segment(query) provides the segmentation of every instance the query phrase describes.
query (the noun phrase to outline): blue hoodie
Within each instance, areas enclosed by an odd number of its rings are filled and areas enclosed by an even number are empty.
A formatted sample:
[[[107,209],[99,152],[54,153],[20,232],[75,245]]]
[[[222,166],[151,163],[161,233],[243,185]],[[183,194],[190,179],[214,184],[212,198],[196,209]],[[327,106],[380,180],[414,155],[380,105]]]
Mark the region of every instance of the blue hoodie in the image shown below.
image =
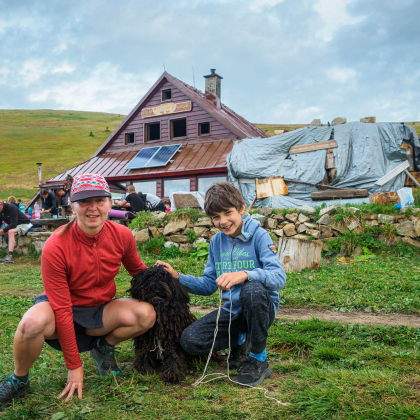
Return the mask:
[[[286,275],[277,257],[272,240],[267,232],[260,227],[260,223],[253,219],[249,215],[243,218],[241,233],[238,237],[233,238],[219,231],[210,241],[208,260],[202,277],[181,274],[179,279],[182,284],[188,287],[191,293],[205,296],[212,295],[217,289],[216,281],[219,276],[224,273],[244,271],[248,274],[248,281],[258,281],[268,290],[277,312],[279,307],[279,291],[284,287],[286,280]],[[242,284],[231,287],[232,301],[230,303],[230,291],[223,291],[222,297],[225,302],[223,309],[236,313],[241,309],[239,300]]]

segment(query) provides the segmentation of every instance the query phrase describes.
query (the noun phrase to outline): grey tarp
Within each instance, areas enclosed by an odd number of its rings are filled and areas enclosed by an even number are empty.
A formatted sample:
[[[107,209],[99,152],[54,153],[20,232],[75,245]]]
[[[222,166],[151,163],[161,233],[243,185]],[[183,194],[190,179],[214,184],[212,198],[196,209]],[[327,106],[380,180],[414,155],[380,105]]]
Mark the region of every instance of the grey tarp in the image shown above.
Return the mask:
[[[403,141],[414,144],[414,156],[420,158],[420,150],[418,138],[413,128],[402,124],[380,123],[376,124],[354,122],[331,127],[307,127],[268,138],[250,138],[236,142],[227,159],[229,180],[240,189],[248,206],[256,196],[255,183],[246,183],[246,178],[250,179],[280,176],[284,178],[314,183],[319,183],[324,179],[325,171],[326,149],[292,155],[288,155],[289,149],[294,146],[326,141],[331,139],[331,131],[339,147],[333,149],[337,177],[331,184],[332,186],[352,188],[367,188],[372,193],[387,191],[395,191],[403,187],[406,174],[401,173],[382,186],[373,185],[375,182],[407,159],[405,149],[399,147]],[[316,187],[287,182],[289,195],[271,197],[255,202],[256,207],[267,206],[275,208],[299,207],[305,205],[319,206],[322,202],[311,200],[311,191],[317,191]],[[340,199],[333,202],[347,203],[366,202],[369,199]],[[328,204],[333,201],[324,201]]]

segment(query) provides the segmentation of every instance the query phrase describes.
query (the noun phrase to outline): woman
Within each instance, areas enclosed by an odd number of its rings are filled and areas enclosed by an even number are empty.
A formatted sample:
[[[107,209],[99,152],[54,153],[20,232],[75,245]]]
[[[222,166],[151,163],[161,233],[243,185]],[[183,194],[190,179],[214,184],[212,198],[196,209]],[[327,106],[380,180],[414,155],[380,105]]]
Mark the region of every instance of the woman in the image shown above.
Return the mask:
[[[19,208],[19,203],[18,205],[17,200],[15,196],[9,196],[7,202],[10,203],[14,204],[15,206]]]
[[[121,263],[132,276],[146,268],[138,255],[133,235],[126,227],[107,220],[111,205],[109,188],[103,176],[92,174],[82,174],[75,177],[70,196],[72,210],[75,216],[72,221],[55,231],[44,246],[41,263],[45,293],[35,298],[34,305],[26,312],[18,326],[14,340],[15,369],[13,374],[4,380],[0,388],[0,406],[25,392],[29,386],[29,369],[40,355],[44,341],[55,349],[62,350],[68,371],[67,385],[58,398],[67,394],[67,402],[76,391],[81,399],[84,374],[79,352],[88,351],[96,362],[102,376],[121,373],[114,357],[114,345],[142,334],[154,325],[156,314],[150,304],[129,298],[114,299],[116,288],[114,278],[118,273]]]

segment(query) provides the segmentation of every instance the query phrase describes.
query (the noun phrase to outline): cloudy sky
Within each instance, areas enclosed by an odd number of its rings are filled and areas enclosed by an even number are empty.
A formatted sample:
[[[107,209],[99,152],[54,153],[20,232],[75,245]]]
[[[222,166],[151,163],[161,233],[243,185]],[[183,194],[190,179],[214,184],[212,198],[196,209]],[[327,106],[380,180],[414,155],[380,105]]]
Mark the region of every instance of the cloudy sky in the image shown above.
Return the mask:
[[[420,121],[419,87],[420,83],[420,0],[92,0],[0,0],[0,109],[59,109],[110,112],[127,114],[162,73],[164,68],[172,75],[192,85],[194,69],[196,87],[204,90],[204,76],[214,67],[222,77],[222,102],[251,121],[262,123],[309,123],[314,117],[326,122],[343,115],[351,122],[374,114],[378,121]]]

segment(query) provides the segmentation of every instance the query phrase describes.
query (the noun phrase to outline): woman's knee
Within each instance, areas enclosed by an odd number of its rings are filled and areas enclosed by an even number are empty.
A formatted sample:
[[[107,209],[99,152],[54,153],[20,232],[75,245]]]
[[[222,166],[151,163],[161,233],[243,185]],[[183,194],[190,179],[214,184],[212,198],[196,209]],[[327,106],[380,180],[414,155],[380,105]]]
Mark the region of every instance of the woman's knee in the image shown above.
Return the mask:
[[[142,328],[143,329],[147,330],[151,329],[154,325],[156,320],[156,313],[153,306],[150,304],[143,302],[142,301],[142,305],[138,307],[136,313],[138,321]]]
[[[40,335],[46,336],[50,335],[54,333],[54,323],[49,314],[45,313],[36,313],[28,314],[27,312],[20,322],[18,326],[17,333],[20,333],[24,339],[32,339]]]

